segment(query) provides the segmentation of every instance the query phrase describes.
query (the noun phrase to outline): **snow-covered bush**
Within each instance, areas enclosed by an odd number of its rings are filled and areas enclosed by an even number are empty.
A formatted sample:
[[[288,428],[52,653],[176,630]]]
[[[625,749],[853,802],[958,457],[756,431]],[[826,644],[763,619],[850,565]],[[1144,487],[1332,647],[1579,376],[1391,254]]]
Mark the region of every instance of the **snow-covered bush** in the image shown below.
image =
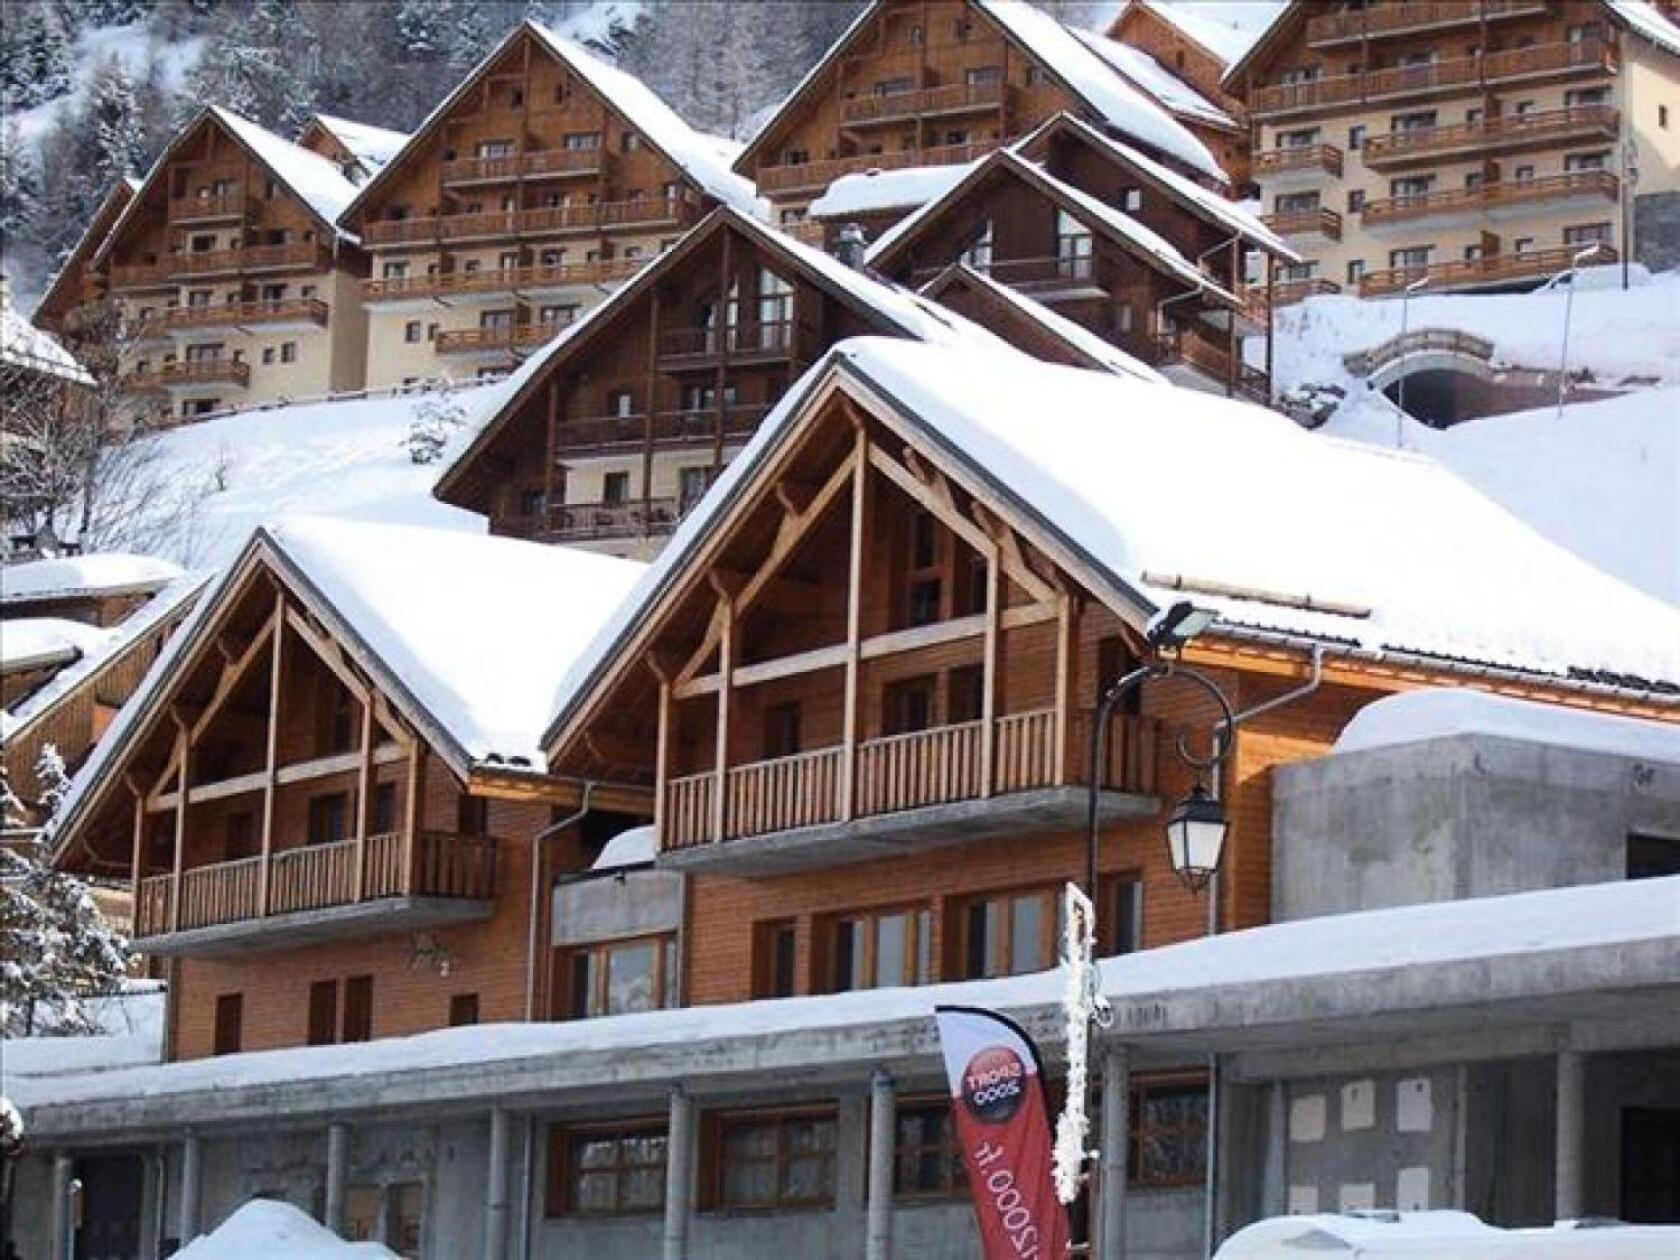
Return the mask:
[[[438,461],[451,436],[466,420],[465,410],[455,401],[434,396],[423,401],[415,409],[409,430],[402,443],[414,464],[427,465]]]

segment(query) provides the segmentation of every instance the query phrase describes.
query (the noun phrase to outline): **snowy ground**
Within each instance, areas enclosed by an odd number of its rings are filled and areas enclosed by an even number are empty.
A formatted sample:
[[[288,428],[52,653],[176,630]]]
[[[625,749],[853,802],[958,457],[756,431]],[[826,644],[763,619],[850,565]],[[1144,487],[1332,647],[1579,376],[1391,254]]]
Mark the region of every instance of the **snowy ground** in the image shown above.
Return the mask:
[[[299,1209],[287,1203],[260,1198],[247,1201],[212,1233],[200,1237],[177,1254],[179,1260],[300,1260],[396,1260],[394,1253],[377,1242],[347,1243]]]

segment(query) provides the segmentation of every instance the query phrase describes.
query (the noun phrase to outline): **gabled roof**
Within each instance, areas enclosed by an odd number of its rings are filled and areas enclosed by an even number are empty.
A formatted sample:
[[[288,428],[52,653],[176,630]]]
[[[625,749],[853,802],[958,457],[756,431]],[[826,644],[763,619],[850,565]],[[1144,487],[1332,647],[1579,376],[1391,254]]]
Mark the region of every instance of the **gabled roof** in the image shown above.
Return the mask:
[[[116,181],[108,191],[86,226],[69,256],[54,276],[37,307],[33,318],[38,322],[43,313],[51,312],[61,297],[60,290],[78,281],[84,269],[107,238],[112,227],[141,185],[136,177],[125,175]]]
[[[435,529],[305,517],[258,530],[173,639],[75,779],[58,831],[65,836],[115,778],[114,771],[165,704],[182,668],[212,638],[261,568],[273,573],[462,779],[478,768],[533,772],[542,769],[537,737],[551,709],[557,685],[581,650],[638,578],[643,565],[590,552]]]
[[[331,236],[344,237],[336,222],[357,191],[333,162],[217,105],[207,106],[178,131],[154,163],[100,245],[93,261],[100,262],[127,226],[129,220],[150,193],[182,145],[205,125],[219,125],[288,190]]]
[[[1064,112],[1050,119],[1011,147],[1014,152],[1030,159],[1041,147],[1046,138],[1056,134],[1073,134],[1114,161],[1169,191],[1185,209],[1265,250],[1295,263],[1301,256],[1243,205],[1208,189],[1127,144]]]
[[[723,205],[711,213],[669,249],[641,269],[633,278],[540,348],[503,382],[502,404],[457,459],[441,474],[433,493],[442,499],[460,483],[463,472],[486,452],[530,398],[549,366],[582,351],[666,274],[715,232],[731,228],[752,238],[757,245],[862,315],[873,318],[904,336],[929,341],[958,341],[983,348],[1005,345],[979,327],[912,292],[845,265],[830,254],[799,241],[756,218]]]
[[[831,218],[918,207],[942,195],[963,178],[975,163],[965,163],[857,172],[837,178],[807,209],[812,218]]]
[[[601,60],[580,44],[559,35],[529,18],[511,30],[417,126],[400,150],[361,189],[340,216],[348,223],[361,213],[385,179],[420,152],[444,120],[514,42],[525,36],[537,41],[584,82],[611,109],[618,113],[705,195],[750,214],[756,212],[757,196],[755,185],[730,170],[731,154],[726,141],[692,129],[669,105],[636,78]]]
[[[156,592],[183,575],[180,566],[159,557],[123,552],[95,552],[80,555],[46,558],[0,566],[0,606],[68,598],[108,596]]]
[[[1660,704],[1649,688],[1680,683],[1680,611],[1613,579],[1543,538],[1430,459],[1312,435],[1278,413],[1194,391],[1042,363],[1017,353],[980,356],[911,342],[866,337],[840,343],[794,387],[703,497],[564,681],[543,743],[552,755],[623,653],[651,629],[656,607],[691,576],[700,557],[817,410],[809,401],[848,384],[889,410],[887,420],[959,485],[981,496],[1115,611],[1138,625],[1190,591],[1219,617],[1213,634],[1319,644],[1354,656],[1422,658],[1444,670],[1499,670],[1563,688],[1600,673],[1635,679],[1643,697]]]
[[[1206,3],[1190,3],[1156,0],[1131,0],[1134,5],[1161,18],[1220,62],[1230,66],[1243,57],[1287,4],[1287,0],[1212,0]]]
[[[1163,66],[1154,58],[1142,50],[1089,31],[1074,30],[1075,36],[1115,70],[1178,117],[1235,131],[1243,125],[1230,114]]]
[[[367,177],[374,175],[393,159],[409,139],[409,134],[317,112],[304,132],[317,125],[330,135],[364,168]]]
[[[72,354],[68,351],[50,334],[34,326],[13,308],[8,295],[0,306],[0,367],[48,376],[84,385],[92,385],[92,378]]]
[[[1023,180],[1091,229],[1112,240],[1142,262],[1232,306],[1240,306],[1240,299],[1214,282],[1163,237],[1120,210],[1051,175],[1011,150],[1000,150],[977,165],[973,171],[944,196],[920,208],[883,234],[867,252],[870,265],[881,265],[944,209],[960,201],[968,191],[994,175],[1001,174]]]
[[[967,0],[973,7],[1107,125],[1159,150],[1222,183],[1227,177],[1207,147],[1153,100],[1124,79],[1060,22],[1023,0]],[[798,83],[749,142],[735,168],[755,159],[805,98],[822,80],[889,0],[873,0]]]

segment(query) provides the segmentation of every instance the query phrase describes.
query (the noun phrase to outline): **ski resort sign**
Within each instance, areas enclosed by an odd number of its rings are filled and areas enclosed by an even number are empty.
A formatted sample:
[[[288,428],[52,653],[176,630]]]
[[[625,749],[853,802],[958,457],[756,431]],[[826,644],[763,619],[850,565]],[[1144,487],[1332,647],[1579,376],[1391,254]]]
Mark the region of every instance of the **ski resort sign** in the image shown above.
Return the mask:
[[[976,1215],[984,1260],[1062,1260],[1070,1241],[1067,1213],[1056,1197],[1051,1168],[1052,1154],[1045,1086],[1035,1046],[1019,1026],[997,1013],[969,1007],[939,1006],[935,1014],[952,1095],[958,1137]]]

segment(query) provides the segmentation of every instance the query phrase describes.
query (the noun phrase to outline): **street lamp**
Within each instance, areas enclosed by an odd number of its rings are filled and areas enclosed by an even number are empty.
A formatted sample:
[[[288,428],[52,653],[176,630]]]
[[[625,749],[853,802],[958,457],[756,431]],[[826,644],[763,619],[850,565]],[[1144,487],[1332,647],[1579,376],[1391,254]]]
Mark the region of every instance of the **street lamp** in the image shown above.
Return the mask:
[[[1402,294],[1402,314],[1400,335],[1397,343],[1401,362],[1403,363],[1406,351],[1405,340],[1408,328],[1409,302],[1413,294],[1426,288],[1430,282],[1430,278],[1427,274],[1404,287]],[[1397,405],[1400,413],[1396,419],[1396,444],[1398,450],[1403,444],[1403,427],[1405,416],[1406,375],[1403,371],[1398,383]]]
[[[1568,342],[1571,322],[1573,298],[1579,268],[1599,253],[1602,247],[1601,242],[1596,241],[1574,255],[1570,268],[1555,277],[1553,283],[1567,277],[1566,299],[1558,375],[1556,415],[1557,420],[1561,423],[1567,387]]]

